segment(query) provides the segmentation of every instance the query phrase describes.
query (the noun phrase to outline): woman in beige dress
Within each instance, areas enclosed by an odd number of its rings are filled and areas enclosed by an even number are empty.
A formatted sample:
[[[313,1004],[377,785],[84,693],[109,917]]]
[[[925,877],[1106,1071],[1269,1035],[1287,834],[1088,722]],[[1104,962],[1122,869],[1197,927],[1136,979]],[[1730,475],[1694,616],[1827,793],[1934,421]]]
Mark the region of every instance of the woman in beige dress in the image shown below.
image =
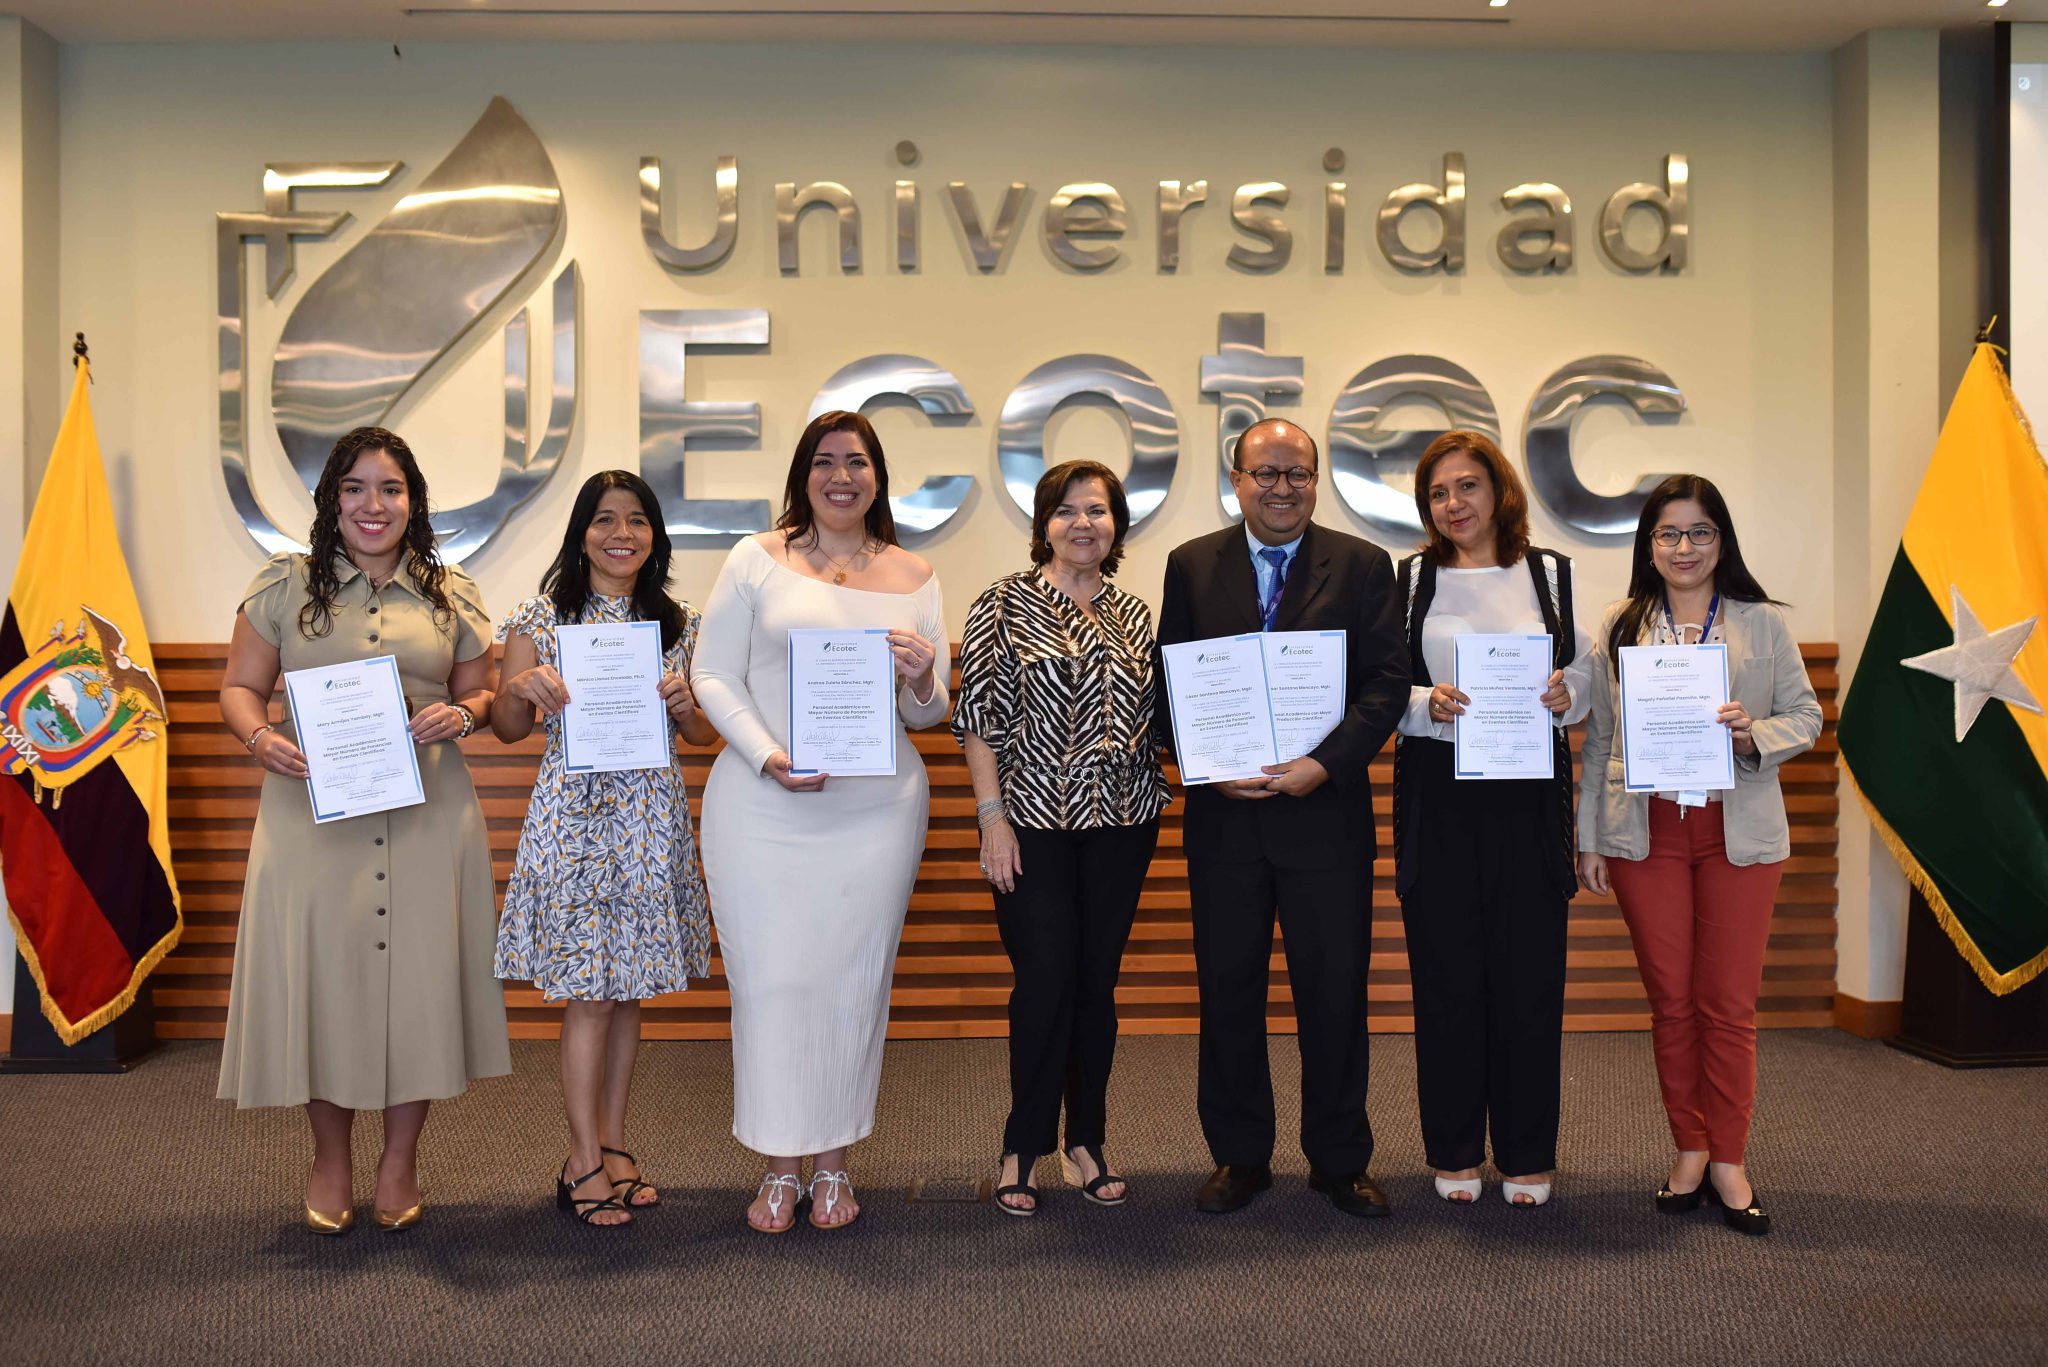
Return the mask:
[[[457,740],[469,734],[493,703],[489,622],[472,579],[438,560],[423,475],[403,439],[381,428],[357,428],[339,440],[318,482],[310,555],[275,555],[250,584],[235,622],[220,703],[225,724],[267,770],[247,868],[218,1095],[243,1107],[304,1105],[315,1151],[305,1202],[305,1224],[317,1234],[344,1234],[353,1224],[350,1139],[356,1109],[384,1111],[384,1146],[373,1206],[379,1227],[403,1230],[421,1217],[416,1148],[431,1100],[459,1095],[471,1079],[510,1072],[503,991],[493,976],[494,882],[482,813]],[[385,656],[395,656],[411,719],[425,804],[315,825],[292,722],[268,723],[268,705],[282,672]]]

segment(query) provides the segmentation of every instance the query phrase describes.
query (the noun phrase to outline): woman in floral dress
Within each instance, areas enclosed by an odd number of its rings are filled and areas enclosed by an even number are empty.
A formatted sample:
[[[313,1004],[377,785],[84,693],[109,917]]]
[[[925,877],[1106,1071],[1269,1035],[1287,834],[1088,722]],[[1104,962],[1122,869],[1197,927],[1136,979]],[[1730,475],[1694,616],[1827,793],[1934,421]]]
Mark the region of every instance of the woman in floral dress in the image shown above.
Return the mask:
[[[565,767],[561,718],[569,697],[559,670],[557,625],[647,621],[660,623],[665,673],[658,688],[674,733],[694,745],[716,739],[687,682],[701,615],[668,596],[671,545],[655,493],[637,474],[606,470],[587,479],[576,498],[560,552],[542,580],[542,594],[523,603],[501,624],[503,685],[491,712],[492,729],[505,742],[523,739],[541,718],[548,741],[504,901],[494,962],[499,979],[532,981],[549,1001],[564,1001],[560,1068],[572,1147],[556,1181],[558,1206],[590,1225],[621,1226],[660,1198],[624,1145],[624,1122],[645,999],[687,989],[687,978],[708,973],[710,924],[680,763],[672,751],[667,768],[572,774]]]

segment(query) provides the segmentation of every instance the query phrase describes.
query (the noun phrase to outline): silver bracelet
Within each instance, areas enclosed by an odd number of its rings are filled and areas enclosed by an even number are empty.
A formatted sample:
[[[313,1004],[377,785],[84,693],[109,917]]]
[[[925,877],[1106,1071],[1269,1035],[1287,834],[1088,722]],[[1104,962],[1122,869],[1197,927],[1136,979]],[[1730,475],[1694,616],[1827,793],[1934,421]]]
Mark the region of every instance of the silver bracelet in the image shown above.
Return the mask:
[[[976,801],[976,813],[978,825],[985,830],[997,822],[1007,820],[1007,810],[1005,804],[1001,798]]]

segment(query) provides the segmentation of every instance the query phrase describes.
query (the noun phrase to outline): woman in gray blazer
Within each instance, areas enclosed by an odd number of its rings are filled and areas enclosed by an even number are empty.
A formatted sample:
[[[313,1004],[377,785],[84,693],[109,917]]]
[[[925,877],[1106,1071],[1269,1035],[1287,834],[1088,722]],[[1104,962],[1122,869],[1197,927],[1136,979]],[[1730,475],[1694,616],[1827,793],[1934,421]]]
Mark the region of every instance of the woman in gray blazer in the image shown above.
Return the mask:
[[[1702,476],[1678,475],[1665,480],[1650,496],[1636,530],[1629,596],[1610,608],[1596,642],[1592,707],[1583,746],[1578,831],[1580,881],[1597,894],[1612,890],[1625,917],[1652,1011],[1654,1049],[1662,1094],[1677,1154],[1656,1208],[1669,1214],[1693,1211],[1706,1199],[1721,1206],[1725,1223],[1747,1234],[1765,1234],[1771,1225],[1743,1168],[1755,1086],[1755,1013],[1773,908],[1790,842],[1777,766],[1814,746],[1823,716],[1783,612],[1745,567],[1732,521],[1719,490]],[[1629,793],[1616,734],[1619,650],[1627,646],[1725,644],[1731,701],[1719,711],[1734,750],[1734,788],[1720,791]]]

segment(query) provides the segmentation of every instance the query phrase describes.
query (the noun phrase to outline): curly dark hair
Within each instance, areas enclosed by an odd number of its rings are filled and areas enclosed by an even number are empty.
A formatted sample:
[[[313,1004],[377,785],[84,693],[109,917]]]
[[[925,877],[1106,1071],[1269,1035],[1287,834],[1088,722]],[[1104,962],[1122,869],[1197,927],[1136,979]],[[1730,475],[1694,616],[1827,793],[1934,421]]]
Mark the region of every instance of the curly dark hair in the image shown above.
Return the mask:
[[[584,543],[606,490],[623,489],[634,495],[648,519],[652,531],[650,553],[637,574],[632,597],[637,620],[659,622],[664,653],[680,640],[684,624],[683,610],[668,592],[671,577],[672,543],[656,493],[639,474],[622,470],[605,470],[588,477],[575,498],[558,555],[542,577],[541,588],[555,606],[557,623],[577,624],[590,595],[590,565]]]
[[[1107,467],[1095,461],[1080,459],[1062,463],[1047,471],[1036,485],[1030,547],[1030,554],[1033,565],[1042,566],[1053,560],[1054,553],[1047,534],[1050,521],[1072,486],[1092,479],[1104,485],[1114,528],[1112,544],[1097,568],[1104,577],[1112,576],[1123,559],[1125,540],[1131,521],[1125,490],[1117,475]]]
[[[347,553],[341,537],[339,510],[340,484],[363,455],[382,449],[399,465],[407,485],[409,515],[403,538],[402,566],[424,598],[433,606],[436,623],[452,623],[455,612],[445,590],[446,573],[431,525],[427,485],[414,453],[399,435],[379,427],[358,427],[340,437],[325,463],[314,494],[316,512],[309,534],[308,581],[309,599],[299,613],[299,628],[306,639],[329,635],[339,582],[333,562]]]

